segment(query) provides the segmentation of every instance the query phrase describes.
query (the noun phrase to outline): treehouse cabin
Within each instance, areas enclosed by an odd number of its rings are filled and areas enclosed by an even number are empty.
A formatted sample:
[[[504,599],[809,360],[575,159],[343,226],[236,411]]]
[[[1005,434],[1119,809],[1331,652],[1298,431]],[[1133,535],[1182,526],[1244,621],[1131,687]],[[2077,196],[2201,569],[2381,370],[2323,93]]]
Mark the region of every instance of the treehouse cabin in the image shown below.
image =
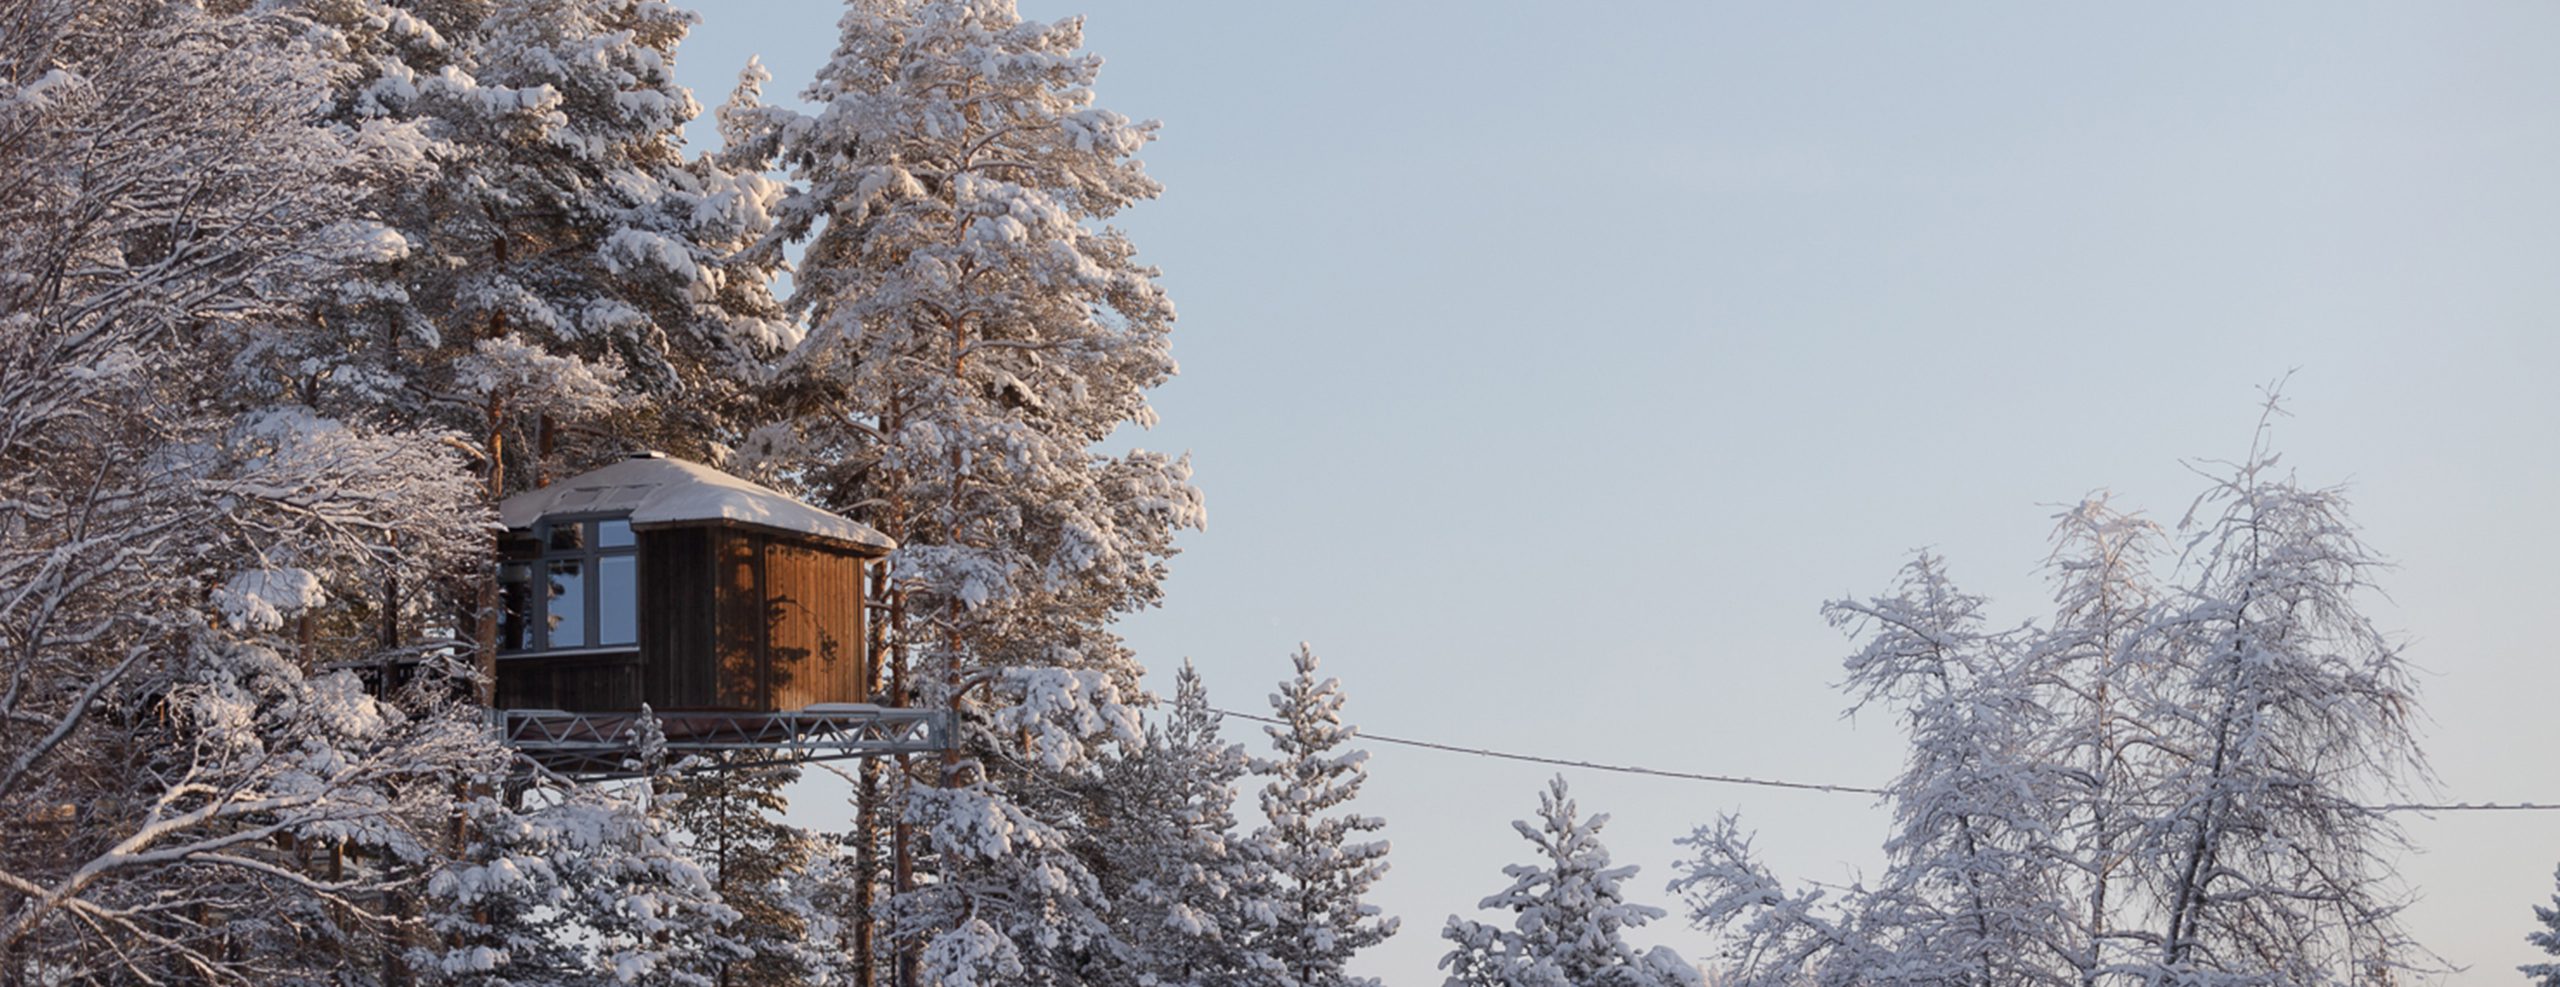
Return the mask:
[[[869,527],[720,471],[649,453],[506,499],[499,582],[502,607],[494,698],[499,709],[601,713],[637,711],[644,703],[659,713],[797,711],[865,703],[878,686],[867,649],[865,587],[894,542]]]

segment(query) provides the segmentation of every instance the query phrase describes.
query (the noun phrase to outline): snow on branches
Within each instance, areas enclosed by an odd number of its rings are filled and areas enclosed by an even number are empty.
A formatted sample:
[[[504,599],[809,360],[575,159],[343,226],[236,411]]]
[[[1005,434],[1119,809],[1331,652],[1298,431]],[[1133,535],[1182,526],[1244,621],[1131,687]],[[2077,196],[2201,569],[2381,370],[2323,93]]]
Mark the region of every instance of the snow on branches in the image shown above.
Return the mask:
[[[1920,554],[1888,596],[1826,605],[1833,621],[1865,636],[1844,684],[1859,706],[1889,704],[1909,733],[1910,761],[1887,795],[1896,823],[1882,880],[1837,895],[1789,893],[1755,859],[1732,819],[1685,840],[1695,855],[1675,882],[1696,925],[1725,931],[1733,983],[2353,984],[2432,961],[2402,930],[2391,858],[2404,845],[2397,826],[2369,804],[2426,772],[2408,727],[2416,709],[2408,664],[2359,608],[2379,561],[2357,536],[2338,490],[2305,488],[2278,468],[2263,418],[2247,458],[2205,471],[2212,484],[2180,526],[2188,548],[2170,573],[2155,572],[2160,529],[2095,497],[2060,515],[2048,568],[2056,595],[2051,625],[1986,631],[1981,599],[1956,590],[1935,555]]]
[[[1642,953],[1622,940],[1621,932],[1663,917],[1663,910],[1626,901],[1621,885],[1638,870],[1634,865],[1614,867],[1598,836],[1609,816],[1580,817],[1561,775],[1541,795],[1537,825],[1515,820],[1512,827],[1540,850],[1541,861],[1504,867],[1512,886],[1479,902],[1479,908],[1513,913],[1511,929],[1451,916],[1442,934],[1456,945],[1439,963],[1450,972],[1447,987],[1702,987],[1701,973],[1666,946]]]

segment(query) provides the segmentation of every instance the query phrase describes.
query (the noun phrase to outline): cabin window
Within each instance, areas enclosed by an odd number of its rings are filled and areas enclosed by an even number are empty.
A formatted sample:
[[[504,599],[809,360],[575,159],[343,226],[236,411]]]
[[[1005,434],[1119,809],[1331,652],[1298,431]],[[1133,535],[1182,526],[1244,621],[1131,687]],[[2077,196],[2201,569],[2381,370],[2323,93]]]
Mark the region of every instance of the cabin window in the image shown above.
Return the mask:
[[[502,564],[499,575],[503,608],[500,646],[502,651],[530,652],[630,646],[637,643],[637,607],[638,591],[636,541],[627,519],[551,519],[538,523],[532,537],[512,543],[522,554]]]

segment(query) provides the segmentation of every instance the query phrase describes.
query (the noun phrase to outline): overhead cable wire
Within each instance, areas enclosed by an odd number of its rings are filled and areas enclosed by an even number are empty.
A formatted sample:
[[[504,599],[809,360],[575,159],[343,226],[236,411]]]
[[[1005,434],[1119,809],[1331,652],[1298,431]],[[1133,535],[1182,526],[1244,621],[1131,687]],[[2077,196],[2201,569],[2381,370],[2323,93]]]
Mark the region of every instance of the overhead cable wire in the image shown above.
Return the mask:
[[[1863,786],[1804,782],[1662,769],[1501,751],[1386,735],[1358,730],[1356,736],[1376,742],[1465,755],[1653,777],[1790,790],[1883,796],[1890,794],[1886,789]],[[2525,802],[2506,803],[2466,802],[2462,803],[2392,803],[2364,807],[2372,811],[2383,812],[2560,811],[2560,804]],[[1285,725],[1282,721],[1270,717],[1211,707],[1210,713],[1268,724]]]
[[[1883,789],[1858,786],[1800,782],[1680,771],[1523,754],[1460,746],[1373,733],[1361,729],[1356,736],[1372,741],[1469,755],[1629,774],[1728,784],[1833,793],[1886,795]],[[1266,724],[1285,725],[1278,719],[1233,711],[1211,708],[1211,712]]]

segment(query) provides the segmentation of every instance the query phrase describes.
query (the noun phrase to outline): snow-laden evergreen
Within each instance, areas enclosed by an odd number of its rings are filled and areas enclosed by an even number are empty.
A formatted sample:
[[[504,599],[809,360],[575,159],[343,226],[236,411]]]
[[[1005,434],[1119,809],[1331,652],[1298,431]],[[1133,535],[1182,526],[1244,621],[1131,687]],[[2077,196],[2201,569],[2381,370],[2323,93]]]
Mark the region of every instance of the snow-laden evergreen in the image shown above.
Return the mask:
[[[1078,983],[1128,958],[1110,923],[1111,904],[1091,866],[1094,832],[1116,821],[1096,818],[1085,795],[1103,776],[1102,751],[1143,743],[1138,705],[1104,672],[1027,668],[988,681],[993,694],[989,734],[1007,739],[969,758],[955,755],[941,766],[934,785],[910,791],[903,819],[915,830],[919,869],[932,879],[892,899],[887,907],[893,940],[915,951],[924,983],[947,985]]]
[[[1614,865],[1597,835],[1609,819],[1605,813],[1581,818],[1561,775],[1541,795],[1537,825],[1515,820],[1512,827],[1541,851],[1539,861],[1503,867],[1512,886],[1479,902],[1478,908],[1513,913],[1509,928],[1451,916],[1441,935],[1456,945],[1439,963],[1449,972],[1446,987],[1703,987],[1700,971],[1666,946],[1643,952],[1623,940],[1622,933],[1664,916],[1663,909],[1627,901],[1622,886],[1639,868]]]
[[[791,987],[817,981],[833,964],[821,955],[835,946],[822,922],[802,901],[795,877],[819,864],[821,839],[785,820],[788,803],[782,791],[802,773],[796,765],[756,763],[767,758],[759,751],[697,757],[677,765],[668,785],[673,801],[667,817],[686,856],[706,870],[721,901],[738,916],[728,933],[748,955],[717,966],[714,978],[725,987]]]
[[[784,202],[769,253],[791,238],[808,238],[790,307],[807,318],[811,334],[788,358],[774,396],[781,418],[757,433],[756,456],[827,504],[900,540],[896,563],[914,614],[935,627],[910,641],[922,670],[1063,666],[1135,675],[1109,620],[1157,601],[1174,533],[1203,519],[1186,460],[1140,450],[1111,456],[1093,449],[1122,425],[1154,422],[1145,393],[1175,371],[1167,346],[1174,311],[1127,239],[1102,221],[1158,190],[1134,156],[1155,130],[1093,105],[1099,58],[1082,52],[1079,22],[1024,23],[1007,0],[865,0],[848,8],[838,51],[805,95],[821,105],[813,117],[733,104],[722,121],[746,146],[769,146],[803,187]]]
[[[461,858],[436,871],[423,887],[428,942],[411,949],[409,968],[425,982],[489,987],[651,984],[705,987],[721,982],[722,966],[751,960],[750,948],[731,934],[741,915],[724,903],[709,874],[675,846],[661,817],[671,800],[646,778],[622,789],[586,784],[545,785],[520,795],[526,807],[510,808],[489,797],[473,801],[466,817],[469,838]]]
[[[1267,982],[1279,969],[1256,945],[1272,917],[1266,905],[1273,887],[1268,858],[1241,834],[1232,806],[1249,761],[1242,747],[1220,737],[1220,716],[1209,708],[1205,684],[1187,660],[1177,673],[1174,697],[1160,722],[1149,726],[1145,743],[1106,761],[1095,795],[1098,817],[1106,821],[1094,834],[1103,866],[1103,888],[1113,905],[1111,917],[1128,958],[1095,972],[1094,984],[1224,987]]]
[[[1347,987],[1377,982],[1349,975],[1345,968],[1354,954],[1395,934],[1400,923],[1363,898],[1388,869],[1389,842],[1364,838],[1384,828],[1384,820],[1350,809],[1367,777],[1367,752],[1346,746],[1357,737],[1357,729],[1340,718],[1345,697],[1336,679],[1316,677],[1320,659],[1303,643],[1293,657],[1294,673],[1269,700],[1278,724],[1264,727],[1275,749],[1274,757],[1254,759],[1253,772],[1269,778],[1258,798],[1267,824],[1254,833],[1258,851],[1269,855],[1275,884],[1265,905],[1271,918],[1258,945],[1279,967],[1271,982],[1290,987]]]
[[[2560,893],[2555,893],[2552,907],[2534,906],[2534,913],[2542,928],[2528,934],[2527,942],[2556,957],[2560,957]],[[2535,987],[2560,987],[2560,959],[2553,962],[2523,965],[2517,968],[2535,983]],[[2555,872],[2555,879],[2560,879],[2560,872]]]

